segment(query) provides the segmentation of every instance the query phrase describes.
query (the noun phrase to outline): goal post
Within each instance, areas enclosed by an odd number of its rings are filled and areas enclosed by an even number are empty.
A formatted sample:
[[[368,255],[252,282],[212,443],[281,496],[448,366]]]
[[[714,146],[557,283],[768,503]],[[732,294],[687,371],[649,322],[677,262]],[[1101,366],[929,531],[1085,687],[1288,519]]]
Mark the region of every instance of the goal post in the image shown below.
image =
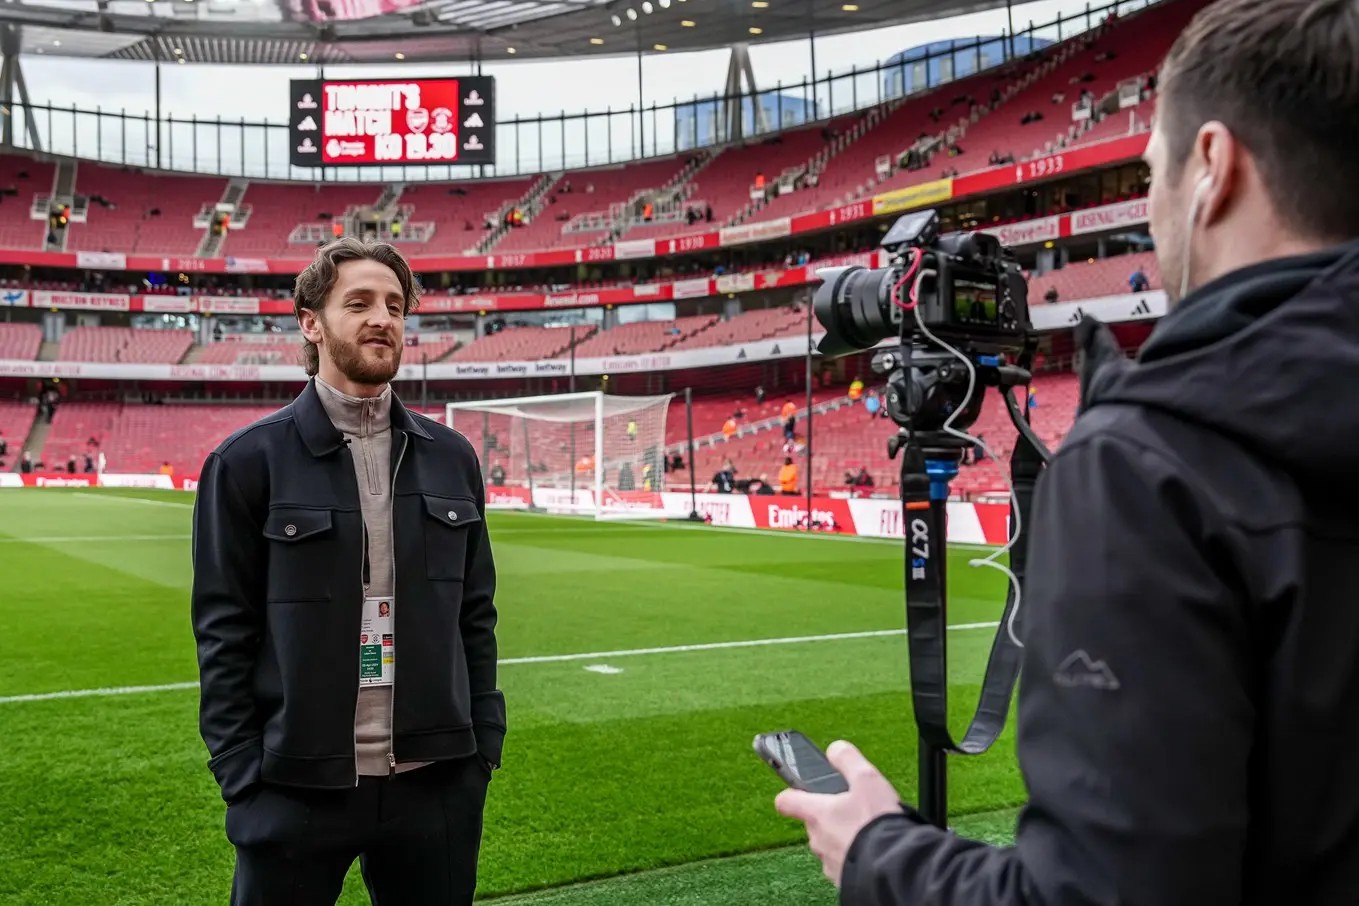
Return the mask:
[[[635,517],[646,518],[669,515],[663,503],[667,419],[673,394],[650,396],[621,396],[594,391],[447,403],[445,423],[462,434],[476,447],[487,488],[488,505],[591,515],[599,519]]]

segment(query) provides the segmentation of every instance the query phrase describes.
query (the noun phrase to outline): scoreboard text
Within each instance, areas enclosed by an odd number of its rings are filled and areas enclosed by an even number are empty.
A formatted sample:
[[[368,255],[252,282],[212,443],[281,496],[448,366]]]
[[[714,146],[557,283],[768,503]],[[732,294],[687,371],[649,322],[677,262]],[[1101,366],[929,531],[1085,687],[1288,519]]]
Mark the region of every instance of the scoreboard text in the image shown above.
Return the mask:
[[[492,77],[464,77],[460,78],[365,80],[361,81],[295,80],[291,82],[290,124],[291,164],[299,167],[422,164],[494,164],[494,81]]]

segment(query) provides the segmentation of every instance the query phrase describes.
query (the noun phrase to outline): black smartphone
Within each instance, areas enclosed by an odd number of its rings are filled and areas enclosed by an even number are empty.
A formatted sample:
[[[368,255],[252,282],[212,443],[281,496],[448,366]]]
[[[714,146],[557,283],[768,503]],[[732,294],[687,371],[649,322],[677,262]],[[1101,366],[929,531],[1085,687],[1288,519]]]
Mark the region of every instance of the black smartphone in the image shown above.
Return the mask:
[[[757,735],[752,743],[756,753],[792,788],[815,793],[832,794],[848,792],[848,785],[843,776],[831,765],[823,752],[805,735],[797,731],[790,730]]]

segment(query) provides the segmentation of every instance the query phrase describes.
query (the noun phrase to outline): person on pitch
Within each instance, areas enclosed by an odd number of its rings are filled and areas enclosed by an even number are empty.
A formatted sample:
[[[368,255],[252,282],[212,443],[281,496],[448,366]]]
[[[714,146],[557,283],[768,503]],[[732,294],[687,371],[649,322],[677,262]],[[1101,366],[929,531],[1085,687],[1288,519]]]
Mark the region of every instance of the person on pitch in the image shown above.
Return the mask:
[[[325,243],[296,281],[294,304],[309,382],[292,404],[225,439],[203,464],[193,518],[192,620],[201,679],[200,728],[226,808],[226,834],[236,853],[232,906],[334,906],[350,865],[358,858],[373,903],[466,906],[473,902],[486,796],[506,732],[505,702],[497,688],[496,575],[484,515],[484,489],[475,452],[461,434],[405,409],[390,385],[401,365],[405,318],[418,303],[420,290],[404,258],[389,244],[344,238]]]

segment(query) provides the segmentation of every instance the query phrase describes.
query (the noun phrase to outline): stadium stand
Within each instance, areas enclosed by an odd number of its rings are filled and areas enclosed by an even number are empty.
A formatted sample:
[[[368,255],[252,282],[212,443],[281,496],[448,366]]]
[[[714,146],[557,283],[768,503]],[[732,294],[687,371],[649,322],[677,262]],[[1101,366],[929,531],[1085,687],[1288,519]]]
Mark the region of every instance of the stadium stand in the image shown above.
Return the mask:
[[[573,334],[571,329],[559,327],[525,327],[505,329],[477,339],[458,350],[448,357],[449,361],[470,362],[525,361],[556,358],[567,352],[574,336],[578,342],[594,334],[595,327],[576,327]]]
[[[67,251],[97,251],[182,254],[193,256],[204,233],[193,226],[193,219],[203,206],[218,202],[227,183],[224,178],[148,173],[133,169],[82,162],[76,167],[75,194],[89,198],[85,223],[71,222],[67,227],[66,247]]]
[[[142,363],[177,363],[183,360],[193,343],[193,333],[188,330],[140,330],[131,328],[78,326],[67,331],[60,340],[59,361]]]
[[[39,325],[22,323],[12,324],[0,324],[0,360],[25,361],[36,359],[42,343],[42,333]]]
[[[449,353],[459,347],[458,341],[442,339],[426,341],[416,337],[408,336],[402,359],[403,364],[420,364],[424,362],[432,363],[443,359]]]
[[[789,399],[799,408],[796,429],[800,443],[805,439],[805,394],[773,395],[757,405],[749,392],[694,400],[694,437],[701,438],[719,433],[723,422],[738,409],[743,410],[742,431],[730,438],[697,448],[695,460],[696,479],[703,486],[729,457],[742,480],[767,474],[772,482],[787,453],[781,423],[753,431],[750,426],[778,416],[783,403]],[[896,488],[900,464],[886,455],[886,440],[893,430],[891,421],[870,414],[862,404],[849,404],[842,388],[814,391],[815,406],[843,399],[845,404],[813,416],[814,480],[818,489],[844,486],[846,474],[866,468],[878,488]],[[999,396],[989,393],[972,434],[983,438],[998,459],[963,465],[954,489],[967,494],[1002,491],[1016,434]],[[1041,375],[1034,379],[1033,425],[1040,438],[1051,448],[1058,446],[1075,419],[1079,393],[1076,376],[1069,373]],[[667,431],[667,445],[685,442],[684,401],[672,402]]]
[[[17,401],[0,401],[0,437],[5,440],[7,447],[6,455],[0,457],[0,469],[8,470],[19,463],[23,446],[31,430],[36,414],[36,407],[29,403]]]
[[[250,217],[243,228],[230,230],[223,247],[223,254],[303,258],[310,258],[314,249],[315,242],[289,243],[289,237],[295,228],[305,224],[318,224],[327,228],[330,222],[321,215],[340,216],[351,206],[373,205],[379,200],[384,187],[373,184],[340,185],[336,184],[314,185],[256,182],[252,181],[244,196],[244,203],[251,207]]]
[[[1073,144],[1078,145],[1090,144],[1149,130],[1155,113],[1156,97],[1149,97],[1135,106],[1123,109],[1108,115],[1077,139]]]
[[[576,346],[576,356],[580,358],[599,357],[615,355],[634,355],[666,350],[689,338],[697,335],[719,322],[716,315],[700,315],[662,321],[641,321],[620,325],[612,329],[598,332],[592,337]]]
[[[276,406],[185,404],[173,405],[141,405],[113,403],[65,402],[57,408],[43,452],[47,466],[55,468],[64,464],[69,456],[83,457],[90,440],[97,441],[107,460],[107,472],[155,473],[167,460],[178,474],[197,475],[207,454],[231,433],[277,410]]]
[[[670,157],[606,169],[573,171],[551,186],[540,201],[540,209],[525,226],[509,230],[492,248],[498,253],[590,246],[610,236],[613,207],[625,205],[641,193],[666,186],[677,180],[689,165],[688,158]]]
[[[47,228],[45,219],[32,220],[30,216],[34,196],[50,194],[54,185],[55,164],[19,155],[0,154],[0,190],[13,190],[16,194],[11,197],[0,196],[4,214],[0,218],[0,247],[23,249],[35,249],[43,246]]]
[[[783,336],[794,336],[805,330],[807,315],[806,308],[796,306],[779,308],[747,310],[728,320],[720,322],[707,329],[684,338],[673,345],[673,349],[690,349],[713,346],[732,345]]]
[[[828,135],[847,127],[857,116],[836,119],[825,125],[784,132],[754,144],[729,148],[719,154],[691,180],[690,204],[712,207],[713,224],[700,221],[692,225],[675,224],[673,235],[705,231],[734,221],[752,206],[751,190],[762,175],[767,186],[776,183],[786,169],[801,170],[826,144]]]
[[[1194,0],[1157,7],[1113,25],[1092,39],[1088,45],[1046,70],[1033,71],[1020,83],[1001,89],[994,74],[984,73],[928,97],[936,99],[964,90],[953,99],[966,101],[969,93],[983,107],[976,122],[967,124],[955,141],[960,153],[951,157],[946,153],[937,154],[929,165],[917,170],[901,170],[871,188],[875,193],[903,188],[938,179],[946,169],[968,172],[988,167],[992,153],[1022,159],[1056,149],[1058,141],[1070,135],[1070,106],[1085,89],[1097,99],[1116,89],[1121,81],[1153,70],[1180,31],[1207,0]],[[1103,138],[1118,136],[1127,123],[1126,111],[1120,111],[1096,126]],[[878,154],[845,155],[845,162],[869,167],[863,178],[873,177],[872,166]],[[991,99],[981,87],[989,84],[1001,90],[1000,104],[988,114],[983,111]],[[949,102],[940,125],[951,124],[967,111]],[[819,183],[839,188],[845,185],[845,178],[830,171]],[[869,137],[883,136],[890,142],[896,129],[870,131]],[[879,145],[883,154],[900,154],[905,148]],[[1043,119],[1024,123],[1025,115],[1043,113]],[[799,203],[798,210],[811,209],[811,198]],[[917,130],[901,124],[906,135],[915,135]],[[915,108],[914,102],[901,109]],[[921,128],[929,129],[923,119]]]
[[[300,353],[301,343],[300,339],[294,343],[215,342],[194,350],[185,361],[189,363],[219,365],[249,364],[253,365],[270,364],[287,364],[300,363]]]
[[[490,231],[486,226],[488,219],[497,222],[506,209],[526,195],[538,177],[526,177],[521,179],[485,182],[474,181],[452,184],[406,184],[398,203],[413,206],[408,219],[412,224],[429,223],[434,224],[434,232],[427,242],[417,245],[402,240],[404,249],[414,254],[461,254],[472,249],[485,238]]]
[[[1154,252],[1142,252],[1069,264],[1063,268],[1030,278],[1029,299],[1032,304],[1042,302],[1050,290],[1056,289],[1058,302],[1090,299],[1132,292],[1130,281],[1132,275],[1139,270],[1147,277],[1150,289],[1161,289],[1161,283],[1158,263]]]

